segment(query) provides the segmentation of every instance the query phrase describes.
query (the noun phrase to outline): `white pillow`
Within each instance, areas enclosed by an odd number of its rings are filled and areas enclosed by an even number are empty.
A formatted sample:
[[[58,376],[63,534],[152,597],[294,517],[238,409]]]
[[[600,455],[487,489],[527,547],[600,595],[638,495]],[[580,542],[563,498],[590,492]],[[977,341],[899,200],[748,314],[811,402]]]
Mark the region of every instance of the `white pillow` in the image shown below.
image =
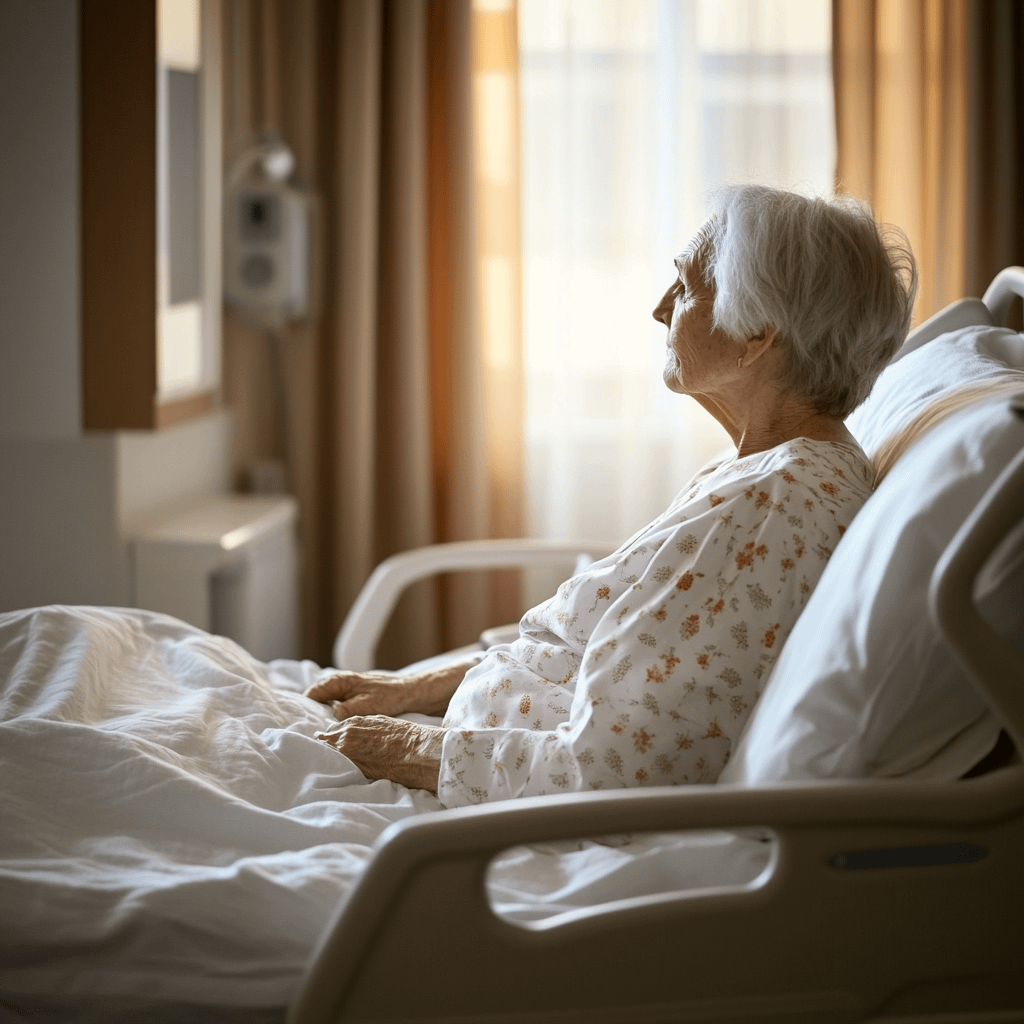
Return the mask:
[[[869,396],[849,417],[847,425],[869,457],[874,458],[885,443],[902,432],[919,415],[952,392],[974,390],[974,386],[986,383],[996,386],[1021,381],[1020,369],[1024,367],[1024,336],[1012,330],[979,325],[943,335],[904,356],[899,356],[880,376]]]
[[[856,518],[834,554],[784,648],[747,727],[719,781],[751,785],[790,780],[876,777],[959,778],[992,748],[1001,725],[962,672],[927,614],[927,591],[934,566],[954,533],[1007,463],[1024,447],[1024,421],[1006,399],[994,399],[959,410],[930,430],[900,459]],[[999,383],[1015,373],[993,361],[1001,357],[1024,361],[1024,338],[1011,332],[982,327],[938,338],[886,369],[869,400],[889,431],[899,430],[932,399],[988,374]],[[1006,545],[996,554],[1001,563],[986,573],[976,599],[992,626],[1011,639],[1020,607],[1020,536],[1015,544]],[[861,417],[858,434],[875,448],[888,436]],[[1016,373],[1024,394],[1024,376]]]

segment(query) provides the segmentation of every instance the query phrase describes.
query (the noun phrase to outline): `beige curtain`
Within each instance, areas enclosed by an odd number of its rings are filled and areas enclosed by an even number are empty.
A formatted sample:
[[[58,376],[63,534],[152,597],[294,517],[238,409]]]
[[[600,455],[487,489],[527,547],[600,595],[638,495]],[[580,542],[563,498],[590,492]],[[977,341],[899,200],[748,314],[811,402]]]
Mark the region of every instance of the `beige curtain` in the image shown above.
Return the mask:
[[[837,188],[870,201],[879,219],[899,225],[907,232],[921,268],[921,284],[916,313],[922,320],[964,294],[981,294],[995,272],[1006,264],[1022,262],[1020,126],[1021,114],[1021,0],[833,0],[833,59],[837,137]]]
[[[288,329],[279,343],[229,311],[225,326],[225,398],[236,414],[236,464],[241,488],[250,467],[266,459],[286,459],[289,487],[300,502],[302,648],[304,655],[329,664],[331,644],[349,606],[374,565],[389,554],[426,543],[519,533],[518,436],[495,442],[481,330],[472,93],[473,56],[470,0],[237,0],[227,5],[225,99],[227,164],[264,129],[277,129],[298,157],[295,180],[316,195],[315,315]],[[439,586],[423,585],[399,609],[380,652],[383,664],[401,665],[438,649],[475,638],[483,628],[519,612],[513,579],[455,577]],[[278,397],[276,359],[284,385]]]
[[[482,311],[481,336],[487,424],[486,435],[494,530],[498,536],[517,536],[523,528],[523,477],[524,387],[522,311],[519,62],[517,5],[514,0],[476,0],[473,16],[473,98],[474,156],[477,209],[478,277]],[[512,609],[508,606],[502,609],[507,618]]]

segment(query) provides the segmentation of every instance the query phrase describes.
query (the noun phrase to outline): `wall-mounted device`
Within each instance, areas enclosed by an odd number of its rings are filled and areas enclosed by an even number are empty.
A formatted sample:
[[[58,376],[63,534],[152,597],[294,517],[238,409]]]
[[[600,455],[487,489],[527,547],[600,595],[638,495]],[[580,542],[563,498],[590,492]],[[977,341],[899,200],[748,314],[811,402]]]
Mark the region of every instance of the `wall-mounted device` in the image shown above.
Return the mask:
[[[286,182],[294,165],[294,158],[283,142],[274,139],[243,153],[229,175],[225,199],[224,263],[224,288],[227,301],[250,318],[271,327],[280,327],[307,314],[310,300],[310,202],[308,194]]]

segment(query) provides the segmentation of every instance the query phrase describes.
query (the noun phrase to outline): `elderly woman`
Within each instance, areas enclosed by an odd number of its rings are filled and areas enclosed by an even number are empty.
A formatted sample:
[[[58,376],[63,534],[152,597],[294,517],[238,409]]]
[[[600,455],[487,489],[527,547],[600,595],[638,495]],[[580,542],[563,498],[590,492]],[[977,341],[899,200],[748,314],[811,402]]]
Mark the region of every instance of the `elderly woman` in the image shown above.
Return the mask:
[[[556,595],[523,616],[518,641],[491,649],[476,662],[410,675],[335,673],[307,691],[314,700],[332,703],[340,723],[318,736],[349,757],[366,775],[435,791],[446,806],[523,796],[631,785],[712,782],[718,777],[789,633],[837,543],[870,492],[871,466],[842,421],[864,397],[907,333],[916,285],[914,258],[901,238],[887,238],[865,210],[849,200],[809,198],[763,187],[745,186],[725,190],[716,198],[710,218],[675,262],[676,275],[653,314],[668,330],[664,379],[669,390],[695,398],[727,429],[737,449],[734,455],[706,467],[688,482],[667,510],[614,553],[562,585]],[[393,718],[410,711],[445,717],[440,727]]]

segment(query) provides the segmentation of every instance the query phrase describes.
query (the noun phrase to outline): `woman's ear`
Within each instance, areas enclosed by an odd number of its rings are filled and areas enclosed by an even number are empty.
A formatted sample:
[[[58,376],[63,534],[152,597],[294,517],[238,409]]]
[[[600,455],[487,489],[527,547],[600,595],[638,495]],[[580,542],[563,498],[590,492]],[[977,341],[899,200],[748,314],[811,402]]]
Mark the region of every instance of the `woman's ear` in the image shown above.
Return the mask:
[[[751,336],[746,340],[746,352],[742,359],[743,365],[747,366],[755,361],[772,346],[777,336],[777,328],[768,324],[759,334]]]

